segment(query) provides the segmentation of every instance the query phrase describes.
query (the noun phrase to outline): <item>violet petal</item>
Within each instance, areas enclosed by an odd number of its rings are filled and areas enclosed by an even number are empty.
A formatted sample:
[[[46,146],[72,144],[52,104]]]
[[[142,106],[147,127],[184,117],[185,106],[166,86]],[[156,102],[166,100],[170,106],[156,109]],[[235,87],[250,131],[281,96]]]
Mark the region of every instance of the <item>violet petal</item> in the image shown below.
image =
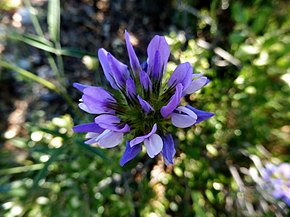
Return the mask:
[[[290,192],[288,192],[288,193],[283,199],[285,203],[289,206],[290,206],[290,195],[289,197]]]
[[[106,78],[109,82],[112,88],[117,89],[118,89],[117,85],[115,81],[113,71],[112,73],[111,69],[107,56],[108,52],[104,49],[102,48],[98,50],[98,57],[104,72]]]
[[[116,117],[118,116],[106,114],[103,114],[98,116],[95,119],[95,123],[102,127],[102,128],[106,129],[111,126],[115,126],[120,123],[120,118]]]
[[[183,87],[181,83],[180,83],[176,86],[176,90],[174,94],[171,98],[168,104],[167,105],[162,107],[160,111],[162,116],[165,118],[167,118],[174,110],[179,104],[182,97],[182,91]]]
[[[99,125],[101,127],[105,129],[107,129],[111,130],[115,132],[121,132],[123,133],[128,132],[130,131],[130,127],[126,124],[122,127],[119,126],[120,120],[121,119],[116,116],[107,114],[103,114],[98,116],[95,118],[95,123]]]
[[[283,190],[280,188],[276,188],[272,193],[273,197],[277,199],[280,199],[284,194]]]
[[[118,132],[114,132],[110,130],[106,130],[96,138],[95,142],[100,146],[106,148],[111,148],[116,146],[120,143],[122,142],[123,138],[123,133]]]
[[[198,117],[195,124],[196,124],[209,118],[215,115],[215,114],[208,112],[200,110],[197,109],[189,105],[187,105],[186,108],[187,108],[194,112],[197,116]]]
[[[130,146],[132,147],[138,144],[139,144],[149,137],[157,131],[157,124],[153,124],[155,125],[153,126],[151,131],[147,134],[143,136],[140,136],[135,138],[130,141]]]
[[[123,166],[129,161],[133,159],[141,152],[142,148],[141,144],[136,145],[132,147],[130,146],[129,141],[126,141],[126,148],[122,157],[120,161],[120,165]]]
[[[117,102],[116,101],[112,95],[107,91],[104,89],[100,87],[88,87],[83,90],[84,94],[93,98],[94,100],[99,101],[108,101],[108,100],[113,102]]]
[[[107,102],[105,101],[96,101],[95,99],[88,95],[83,95],[82,97],[83,103],[80,103],[79,106],[81,109],[92,114],[96,114],[107,113],[113,114],[114,112],[114,110],[107,108]]]
[[[152,70],[154,66],[155,61],[156,51],[159,51],[160,56],[159,63],[161,67],[159,68],[163,68],[163,71],[165,71],[169,56],[170,56],[170,50],[169,45],[168,45],[164,36],[160,36],[156,35],[151,41],[148,46],[147,50],[148,58],[147,62],[148,64],[148,70]],[[159,72],[162,73],[164,72]]]
[[[290,164],[286,163],[283,163],[279,165],[277,169],[277,172],[281,173],[284,177],[290,181]],[[290,189],[290,186],[289,187]]]
[[[119,61],[112,55],[108,52],[107,57],[108,62],[112,73],[114,77],[116,84],[119,88],[124,88],[126,83],[126,81],[130,76],[130,74],[128,70],[128,67],[124,64]]]
[[[191,94],[199,90],[209,82],[207,81],[209,81],[207,77],[203,76],[202,76],[198,78],[197,79],[192,81],[189,86],[185,89],[184,88],[184,93],[187,94]]]
[[[177,67],[172,74],[168,81],[168,86],[178,85],[176,84],[181,83],[183,86],[184,91],[190,84],[192,79],[193,67],[189,64],[191,63],[186,62],[179,65]]]
[[[147,93],[148,89],[151,93],[152,91],[152,83],[148,75],[145,71],[142,70],[140,73],[140,82],[143,88]]]
[[[162,154],[164,158],[165,163],[166,165],[173,164],[173,157],[175,156],[176,152],[174,145],[174,143],[173,138],[171,134],[168,134],[164,137],[162,137],[163,141],[163,145]]]
[[[148,102],[143,99],[138,95],[137,97],[142,108],[147,115],[151,110],[154,111],[154,109]]]
[[[95,123],[87,123],[83,124],[77,125],[72,128],[74,132],[88,132],[101,133],[105,130],[104,129],[100,127],[100,126]]]
[[[132,98],[136,96],[136,87],[134,82],[132,78],[130,77],[129,77],[126,82],[126,93],[128,97]]]
[[[159,81],[161,78],[163,74],[162,70],[162,66],[160,62],[160,58],[161,59],[159,50],[156,50],[155,54],[153,68],[152,66],[151,73],[152,77],[157,81]]]
[[[176,108],[172,114],[172,124],[177,127],[182,128],[186,128],[191,126],[195,124],[197,120],[198,117],[197,116],[193,111],[183,106],[179,106],[177,109]]]
[[[83,92],[84,89],[89,87],[93,87],[92,86],[80,84],[81,83],[74,82],[73,84],[73,88],[74,87],[80,91]]]
[[[112,102],[116,102],[116,101],[113,96],[111,96],[109,92],[100,87],[88,87],[83,90],[84,94],[82,98],[83,103],[80,103],[79,106],[83,110],[93,114],[97,114],[106,113],[114,114],[115,111],[107,107],[108,104]]]
[[[129,33],[125,30],[125,37],[126,45],[129,57],[130,64],[133,71],[134,72],[139,74],[139,73],[141,70],[140,62],[139,61],[134,50],[132,45],[130,41],[130,37]]]
[[[114,131],[116,132],[120,132],[125,133],[130,131],[130,128],[128,124],[126,124],[122,127],[120,127],[120,126],[115,128]]]

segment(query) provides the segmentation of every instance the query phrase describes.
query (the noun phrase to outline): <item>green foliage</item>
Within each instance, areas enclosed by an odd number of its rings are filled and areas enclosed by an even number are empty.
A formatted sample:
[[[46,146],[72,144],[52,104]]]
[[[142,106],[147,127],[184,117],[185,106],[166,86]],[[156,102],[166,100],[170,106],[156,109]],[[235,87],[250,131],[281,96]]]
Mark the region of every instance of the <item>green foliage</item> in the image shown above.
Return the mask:
[[[60,4],[59,0],[50,0],[48,3],[48,10],[47,21],[48,25],[49,33],[51,40],[57,43],[59,42],[60,38]]]
[[[138,157],[123,168],[118,165],[125,146],[112,149],[104,149],[85,145],[83,135],[72,133],[72,126],[76,124],[86,122],[84,117],[71,110],[73,104],[71,96],[67,94],[67,82],[62,71],[62,55],[86,59],[86,65],[92,69],[97,66],[96,55],[78,49],[62,47],[60,41],[60,1],[50,0],[48,4],[48,12],[47,16],[49,39],[46,38],[37,17],[31,14],[36,34],[21,33],[10,29],[7,38],[14,43],[22,42],[46,52],[48,61],[54,73],[55,83],[46,80],[5,60],[0,60],[1,73],[15,72],[33,84],[40,84],[62,96],[71,107],[66,114],[46,117],[48,112],[33,111],[30,119],[24,126],[26,134],[18,137],[1,139],[13,150],[1,147],[0,160],[0,216],[77,216],[260,216],[287,215],[288,210],[283,202],[275,199],[269,193],[259,187],[260,169],[268,161],[277,163],[289,161],[290,81],[290,42],[289,29],[290,23],[289,6],[287,1],[254,1],[250,4],[240,1],[228,2],[228,6],[224,5],[226,1],[213,1],[211,5],[204,4],[193,1],[179,1],[172,22],[177,29],[168,33],[166,37],[172,51],[167,78],[179,62],[191,62],[196,72],[202,72],[211,79],[210,83],[199,92],[183,100],[198,108],[216,113],[214,117],[189,129],[179,129],[176,133],[177,152],[174,166],[165,166],[161,159],[149,159],[144,150]],[[30,2],[26,0],[26,6],[31,7]],[[225,23],[222,13],[228,18]],[[231,25],[230,32],[224,29]],[[182,27],[182,31],[176,30]]]

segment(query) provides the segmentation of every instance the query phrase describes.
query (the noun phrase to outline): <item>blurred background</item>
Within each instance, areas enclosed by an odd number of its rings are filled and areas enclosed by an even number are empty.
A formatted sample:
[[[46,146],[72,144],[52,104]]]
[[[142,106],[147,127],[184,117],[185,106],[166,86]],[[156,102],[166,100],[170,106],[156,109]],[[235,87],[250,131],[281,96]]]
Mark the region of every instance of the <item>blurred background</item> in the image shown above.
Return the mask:
[[[288,0],[255,0],[251,1],[215,0],[196,1],[192,0],[127,0],[0,0],[0,187],[0,215],[5,217],[24,216],[42,217],[49,216],[63,217],[82,216],[131,216],[160,217],[178,216],[289,216],[289,208],[284,197],[273,194],[275,187],[265,177],[265,167],[270,164],[279,165],[284,162],[289,163],[290,140],[290,5]],[[72,125],[88,122],[92,117],[76,108],[81,94],[71,86],[73,82],[109,87],[97,59],[97,50],[102,47],[114,54],[120,61],[129,64],[123,35],[126,28],[129,32],[133,44],[141,63],[146,60],[146,47],[155,34],[164,35],[171,48],[170,62],[167,67],[168,76],[180,62],[191,62],[196,72],[202,72],[212,80],[209,85],[184,100],[197,108],[215,113],[214,117],[193,127],[175,132],[177,152],[174,165],[165,166],[161,158],[149,159],[145,152],[122,168],[118,165],[125,145],[112,149],[93,148],[84,144],[84,135],[72,133]],[[284,182],[283,189],[290,194],[290,176],[276,173],[274,178]]]

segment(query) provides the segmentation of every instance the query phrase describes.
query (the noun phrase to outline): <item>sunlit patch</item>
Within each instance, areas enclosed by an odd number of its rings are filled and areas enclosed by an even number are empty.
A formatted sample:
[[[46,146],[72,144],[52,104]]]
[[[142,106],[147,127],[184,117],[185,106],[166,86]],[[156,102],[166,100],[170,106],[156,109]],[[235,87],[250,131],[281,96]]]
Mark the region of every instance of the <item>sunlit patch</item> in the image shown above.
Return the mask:
[[[260,54],[258,59],[254,60],[254,64],[258,66],[263,66],[268,64],[269,62],[269,54],[267,52],[263,51],[260,53]]]
[[[13,18],[13,20],[12,25],[17,28],[19,28],[23,25],[21,23],[22,19],[21,15],[17,13],[15,13],[12,18]]]
[[[53,118],[52,121],[53,124],[59,127],[63,127],[67,126],[67,122],[64,118],[60,117],[55,117],[57,118]]]
[[[245,79],[241,76],[239,76],[235,81],[235,83],[240,85],[244,83],[245,81]]]
[[[139,40],[138,39],[134,34],[130,33],[130,41],[133,46],[137,46],[139,44]]]
[[[43,155],[40,157],[40,161],[43,162],[47,162],[50,158],[50,156],[48,155]]]
[[[214,182],[213,184],[213,188],[216,190],[223,190],[223,184],[222,183]]]
[[[218,155],[218,151],[212,144],[208,144],[207,143],[206,148],[209,154],[213,156],[217,156]]]
[[[288,84],[289,87],[290,85],[290,70],[288,70],[286,74],[285,72],[285,74],[281,76],[281,79],[287,84]]]
[[[17,131],[14,127],[13,129],[9,130],[4,133],[4,138],[9,139],[13,138],[16,136],[17,132]]]
[[[255,87],[254,86],[250,86],[246,88],[245,91],[246,93],[251,94],[256,94],[257,91]]]
[[[40,131],[34,131],[36,132],[32,132],[31,136],[31,140],[37,142],[41,141],[43,137],[44,133]]]
[[[61,137],[55,137],[50,141],[49,146],[55,148],[60,148],[63,144],[63,138]]]
[[[9,10],[17,8],[21,6],[22,2],[22,0],[1,0],[1,2],[0,9]]]
[[[45,205],[49,203],[49,199],[47,197],[41,196],[42,197],[38,197],[36,200],[36,204],[37,203],[41,205]]]
[[[21,214],[23,211],[23,207],[19,205],[16,205],[12,207],[10,211],[13,216],[17,216]]]
[[[3,209],[8,210],[6,209],[10,209],[13,205],[13,202],[7,202],[2,204]]]

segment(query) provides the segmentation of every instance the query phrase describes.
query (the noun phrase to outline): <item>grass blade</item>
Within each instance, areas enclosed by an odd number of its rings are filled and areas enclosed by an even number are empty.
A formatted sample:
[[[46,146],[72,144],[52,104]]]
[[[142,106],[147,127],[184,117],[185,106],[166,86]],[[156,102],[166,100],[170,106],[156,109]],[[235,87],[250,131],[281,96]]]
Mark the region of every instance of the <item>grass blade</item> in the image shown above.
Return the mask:
[[[96,57],[98,56],[94,53],[89,52],[73,48],[62,48],[60,52],[61,54],[65,56],[69,56],[79,58],[81,58],[85,56]]]
[[[61,93],[60,89],[57,86],[50,82],[36,75],[31,72],[25,70],[9,63],[4,61],[0,60],[0,66],[16,72],[25,78],[36,82],[40,84],[41,84],[49,89],[50,89],[58,93]]]
[[[44,34],[40,25],[40,23],[37,17],[34,12],[34,9],[31,4],[30,0],[24,0],[24,2],[25,6],[29,9],[32,22],[36,32],[39,36],[44,38]],[[65,79],[63,75],[63,69],[59,69],[55,61],[50,53],[47,53],[48,61],[52,69],[58,80],[63,87],[66,87],[66,84]],[[58,49],[54,49],[54,50],[48,48],[48,49],[44,51],[55,53],[58,57],[60,60],[61,58],[58,52],[57,53]],[[59,21],[60,23],[60,18],[58,18],[58,23]],[[49,1],[49,4],[52,4],[51,1]],[[50,19],[54,19],[52,16]],[[58,26],[58,32],[59,30],[60,26],[59,28]],[[58,11],[56,14],[59,13]],[[56,21],[51,21],[54,22]],[[60,25],[59,23],[57,24]],[[47,47],[42,47],[45,48]]]
[[[0,175],[15,174],[19,173],[28,172],[36,170],[39,170],[43,168],[43,164],[32,164],[34,165],[30,165],[24,166],[16,167],[5,169],[1,169],[0,171]]]
[[[21,34],[14,32],[12,32],[12,33],[8,35],[8,38],[15,40],[21,41],[32,46],[45,51],[52,53],[58,53],[58,52],[53,46],[51,42],[40,36],[29,34]]]
[[[59,42],[60,34],[60,1],[58,0],[49,0],[48,3],[48,13],[47,18],[49,33],[50,37],[53,42]]]
[[[43,32],[40,24],[36,15],[32,6],[30,2],[30,0],[24,0],[24,3],[27,8],[28,8],[30,16],[31,19],[36,32],[39,36],[43,36],[44,38],[44,34]]]

